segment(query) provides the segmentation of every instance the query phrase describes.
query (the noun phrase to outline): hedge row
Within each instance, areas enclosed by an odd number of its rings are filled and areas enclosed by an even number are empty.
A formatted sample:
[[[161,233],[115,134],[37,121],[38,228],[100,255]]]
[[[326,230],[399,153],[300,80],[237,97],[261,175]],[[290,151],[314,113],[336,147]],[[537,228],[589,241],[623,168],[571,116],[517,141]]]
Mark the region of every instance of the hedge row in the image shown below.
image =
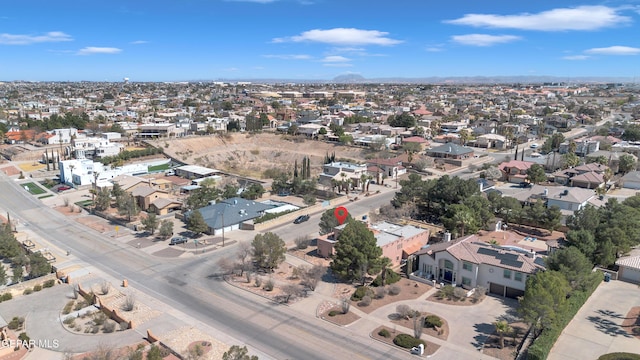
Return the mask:
[[[602,280],[602,273],[598,272],[593,272],[586,282],[585,290],[573,292],[568,300],[566,305],[563,310],[558,311],[555,324],[543,330],[541,334],[536,338],[528,349],[527,356],[527,360],[542,360],[546,359],[551,349],[564,329],[595,290]]]

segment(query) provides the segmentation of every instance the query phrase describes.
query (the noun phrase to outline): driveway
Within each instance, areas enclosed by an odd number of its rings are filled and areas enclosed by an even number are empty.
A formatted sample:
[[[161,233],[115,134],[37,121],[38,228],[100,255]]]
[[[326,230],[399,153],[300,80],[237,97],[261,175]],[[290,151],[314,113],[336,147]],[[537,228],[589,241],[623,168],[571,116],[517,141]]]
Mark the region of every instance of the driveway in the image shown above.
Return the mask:
[[[621,326],[624,319],[631,308],[635,306],[640,306],[640,288],[636,285],[620,281],[612,281],[607,283],[603,282],[583,306],[562,333],[552,350],[548,358],[550,360],[564,360],[593,359],[610,352],[625,352],[638,353],[640,346],[640,340],[628,334]]]
[[[485,359],[492,358],[479,352],[487,338],[494,332],[493,324],[496,320],[513,318],[517,305],[517,301],[512,299],[487,296],[480,304],[467,306],[460,306],[444,304],[425,300],[429,295],[435,293],[433,289],[418,299],[396,302],[379,308],[367,316],[377,318],[375,326],[386,324],[395,327],[390,323],[389,315],[395,313],[397,305],[404,304],[408,305],[412,308],[424,312],[429,312],[439,316],[448,322],[450,336],[444,341],[430,337],[429,340],[442,346],[434,356],[439,359],[453,359],[468,358]],[[372,324],[363,321],[361,325],[357,323],[350,327],[364,331],[373,331]]]

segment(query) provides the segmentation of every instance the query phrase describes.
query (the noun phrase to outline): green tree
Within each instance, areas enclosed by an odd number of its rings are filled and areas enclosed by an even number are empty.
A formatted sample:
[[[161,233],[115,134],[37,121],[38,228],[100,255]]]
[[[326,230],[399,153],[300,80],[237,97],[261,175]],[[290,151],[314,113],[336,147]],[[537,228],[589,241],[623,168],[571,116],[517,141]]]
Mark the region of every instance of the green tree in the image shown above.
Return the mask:
[[[277,267],[285,260],[286,246],[285,242],[277,235],[271,232],[269,232],[262,234],[257,234],[252,242],[253,251],[252,252],[253,258],[256,262],[258,267],[265,269],[273,269]]]
[[[4,266],[0,266],[0,286],[8,284],[7,283],[8,277]]]
[[[576,166],[580,164],[580,158],[574,153],[570,152],[562,155],[562,158],[563,168],[571,168]]]
[[[239,196],[238,195],[239,188],[238,187],[231,184],[226,184],[222,192],[221,197],[223,199],[229,199],[235,197]]]
[[[335,255],[330,265],[333,272],[341,278],[345,280],[362,279],[363,283],[367,274],[374,274],[379,272],[383,263],[382,254],[382,249],[377,244],[375,236],[367,227],[364,223],[357,221],[352,221],[347,224],[340,234],[337,242],[335,246]]]
[[[14,266],[13,269],[12,283],[18,283],[22,281],[24,277],[24,269],[22,265],[17,265],[19,266]]]
[[[571,246],[576,248],[590,260],[590,262],[596,262],[594,257],[598,244],[596,243],[594,233],[587,230],[579,229],[581,230],[574,230],[570,229],[572,230],[567,231],[566,236],[568,242]]]
[[[585,280],[591,273],[593,265],[589,259],[576,247],[571,246],[569,247],[560,249],[553,252],[546,260],[547,269],[559,272],[565,276],[569,284],[573,290],[581,289]]]
[[[398,115],[392,115],[387,119],[387,123],[391,126],[396,127],[403,127],[407,128],[414,127],[416,124],[416,120],[412,115],[407,112],[403,112],[402,114]]]
[[[242,192],[241,197],[245,199],[254,200],[260,198],[265,192],[265,190],[261,184],[257,183],[252,183]]]
[[[186,208],[193,210],[199,209],[209,205],[211,201],[216,200],[220,198],[220,191],[213,187],[206,187],[206,186],[194,190],[190,193],[189,197],[186,199],[185,204]]]
[[[173,222],[169,220],[162,220],[161,225],[160,223],[159,235],[161,238],[166,239],[172,236],[173,234]]]
[[[501,320],[494,323],[494,326],[499,337],[499,345],[501,349],[504,348],[504,337],[513,331],[513,330],[506,320]]]
[[[155,213],[148,213],[146,217],[141,220],[142,225],[143,225],[145,230],[149,232],[152,236],[154,234],[156,229],[158,229],[159,225],[159,221]]]
[[[28,255],[29,271],[29,277],[34,278],[46,275],[50,273],[52,269],[51,265],[45,257],[39,252],[35,252]]]
[[[95,203],[95,209],[99,211],[104,211],[108,209],[111,203],[111,191],[106,188],[102,188],[97,190],[97,194],[96,195],[94,205]]]
[[[634,156],[629,154],[625,154],[620,156],[619,161],[619,171],[625,174],[636,169],[636,160]]]
[[[547,180],[547,177],[543,167],[541,165],[537,164],[533,164],[528,170],[527,168],[527,178],[526,178],[530,183],[537,184],[543,182]]]
[[[248,355],[248,350],[246,346],[241,347],[237,345],[234,345],[229,348],[229,350],[223,354],[222,360],[258,360],[258,356],[252,356]]]
[[[540,150],[546,153],[547,153],[558,150],[559,146],[565,141],[565,138],[563,134],[559,133],[555,133],[545,141]]]
[[[527,323],[533,326],[537,335],[542,330],[548,328],[555,322],[557,312],[561,312],[566,303],[567,296],[570,290],[570,286],[565,277],[560,273],[556,271],[544,271],[528,277],[524,296],[520,300],[519,312]]]
[[[319,234],[322,235],[328,234],[334,231],[334,228],[340,225],[335,215],[335,208],[327,210],[322,214],[320,219],[319,226],[320,227]],[[345,224],[353,220],[351,214],[347,214],[347,218],[345,220]]]
[[[441,218],[441,220],[446,229],[457,235],[457,237],[461,237],[469,233],[475,233],[478,229],[478,224],[472,211],[465,204],[453,204],[448,207],[446,213]]]
[[[198,235],[200,235],[207,232],[209,228],[202,215],[199,210],[194,210],[189,213],[187,220],[187,229],[193,232]]]
[[[131,221],[131,217],[138,215],[140,211],[135,198],[129,193],[125,193],[125,194],[121,196],[116,199],[116,204],[118,211],[119,215],[127,215],[127,221]]]

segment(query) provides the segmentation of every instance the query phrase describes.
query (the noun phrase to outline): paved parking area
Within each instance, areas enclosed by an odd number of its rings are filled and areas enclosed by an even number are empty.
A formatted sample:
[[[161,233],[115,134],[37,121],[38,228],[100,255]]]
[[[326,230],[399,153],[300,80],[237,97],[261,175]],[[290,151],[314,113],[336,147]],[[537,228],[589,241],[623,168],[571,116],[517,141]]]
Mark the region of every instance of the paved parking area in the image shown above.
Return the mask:
[[[624,319],[631,308],[640,305],[640,286],[620,281],[607,282],[603,282],[580,310],[563,332],[549,355],[548,360],[570,360],[595,359],[601,355],[612,352],[623,352],[640,353],[640,340],[628,334],[626,330],[621,326]]]

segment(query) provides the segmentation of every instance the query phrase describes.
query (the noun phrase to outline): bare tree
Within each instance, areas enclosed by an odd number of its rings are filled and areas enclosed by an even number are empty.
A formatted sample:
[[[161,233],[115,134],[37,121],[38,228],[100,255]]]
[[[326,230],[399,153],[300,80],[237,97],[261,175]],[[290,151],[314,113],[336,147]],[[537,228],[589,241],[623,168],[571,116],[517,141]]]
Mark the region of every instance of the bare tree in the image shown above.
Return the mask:
[[[233,273],[236,267],[236,263],[225,257],[223,257],[218,260],[216,264],[221,270],[224,276],[225,275],[229,275]]]
[[[345,297],[341,299],[341,309],[343,314],[347,314],[349,312],[350,306],[350,299],[346,297]]]
[[[134,296],[130,294],[128,295],[127,295],[122,305],[122,310],[127,311],[133,311],[135,308],[136,301]]]
[[[300,285],[294,284],[287,284],[281,287],[284,294],[284,303],[288,303],[292,297],[294,298],[298,296],[302,293],[302,289]]]
[[[110,290],[110,286],[109,282],[105,281],[103,281],[100,285],[100,290],[103,296],[108,294]]]
[[[410,306],[403,304],[401,305],[397,305],[396,310],[397,315],[402,318],[404,319],[408,319],[413,316],[414,312],[414,311]]]
[[[308,287],[310,290],[314,291],[322,277],[326,273],[326,269],[322,266],[318,265],[315,265],[309,268],[304,268],[304,270],[300,272],[300,276],[302,280],[301,284]]]
[[[236,257],[239,261],[238,267],[240,271],[240,276],[243,276],[244,271],[250,270],[252,262],[250,261],[252,252],[252,245],[248,242],[240,242],[238,248]]]
[[[413,323],[414,337],[419,340],[421,336],[423,331],[424,325],[424,317],[422,316],[415,316],[413,319]]]

